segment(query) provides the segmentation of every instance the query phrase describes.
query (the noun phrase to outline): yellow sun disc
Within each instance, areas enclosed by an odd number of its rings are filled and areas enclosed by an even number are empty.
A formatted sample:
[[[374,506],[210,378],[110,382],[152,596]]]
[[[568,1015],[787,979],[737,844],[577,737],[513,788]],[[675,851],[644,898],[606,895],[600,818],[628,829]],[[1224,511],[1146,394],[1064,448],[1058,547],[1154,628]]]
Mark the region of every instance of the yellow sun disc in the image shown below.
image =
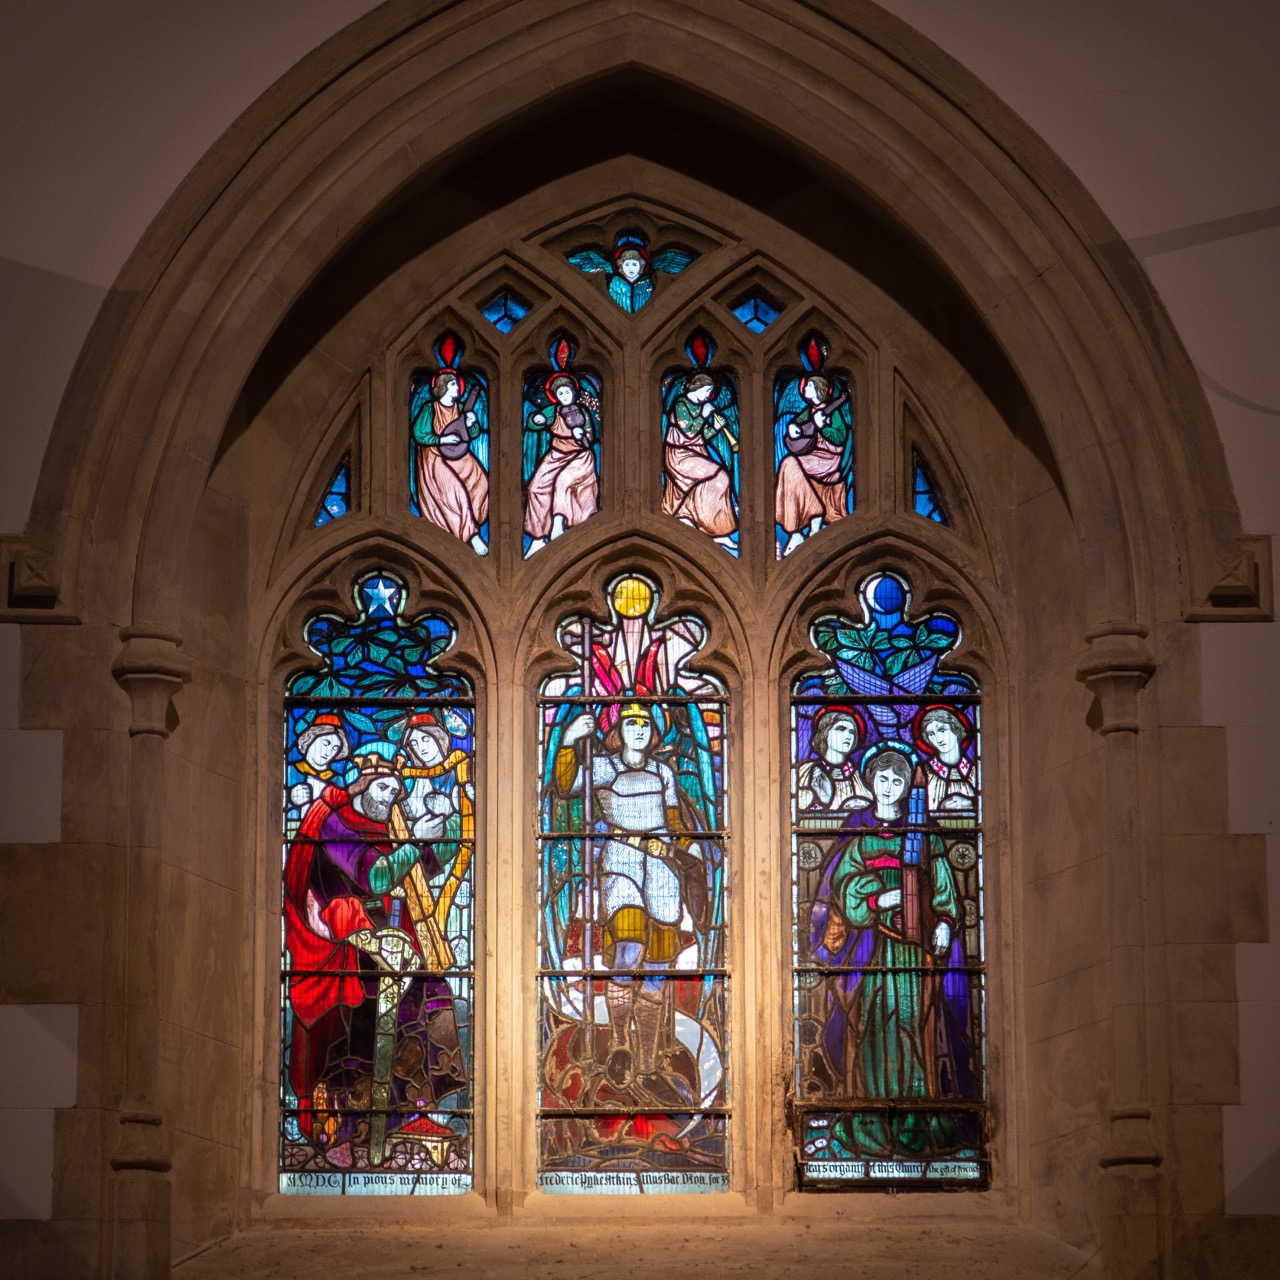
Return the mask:
[[[621,580],[615,585],[613,593],[613,603],[618,615],[628,618],[637,618],[645,616],[650,610],[653,599],[652,588],[640,578],[628,577]]]

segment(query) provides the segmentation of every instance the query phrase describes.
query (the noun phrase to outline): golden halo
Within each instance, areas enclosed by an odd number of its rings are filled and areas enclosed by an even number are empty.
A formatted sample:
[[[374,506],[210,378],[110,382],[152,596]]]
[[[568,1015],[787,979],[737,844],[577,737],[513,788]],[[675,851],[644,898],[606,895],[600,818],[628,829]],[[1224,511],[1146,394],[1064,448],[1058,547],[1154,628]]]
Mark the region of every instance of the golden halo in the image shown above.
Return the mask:
[[[619,615],[628,618],[638,618],[647,615],[653,604],[653,592],[648,583],[638,577],[626,577],[617,582],[613,590],[613,605]]]

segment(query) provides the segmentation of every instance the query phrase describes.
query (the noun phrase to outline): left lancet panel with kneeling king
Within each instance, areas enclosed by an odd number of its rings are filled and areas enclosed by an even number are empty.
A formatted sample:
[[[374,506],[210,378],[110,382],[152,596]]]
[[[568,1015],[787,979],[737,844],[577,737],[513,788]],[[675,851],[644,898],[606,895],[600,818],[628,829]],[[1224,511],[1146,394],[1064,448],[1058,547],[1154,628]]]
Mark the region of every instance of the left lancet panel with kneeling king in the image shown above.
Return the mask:
[[[356,583],[354,618],[322,612],[309,621],[305,638],[320,662],[291,678],[286,691],[279,1164],[279,1190],[288,1193],[413,1195],[461,1193],[472,1188],[475,780],[474,693],[470,680],[437,668],[436,660],[455,643],[455,627],[443,614],[405,617],[406,584],[390,572],[378,571]]]

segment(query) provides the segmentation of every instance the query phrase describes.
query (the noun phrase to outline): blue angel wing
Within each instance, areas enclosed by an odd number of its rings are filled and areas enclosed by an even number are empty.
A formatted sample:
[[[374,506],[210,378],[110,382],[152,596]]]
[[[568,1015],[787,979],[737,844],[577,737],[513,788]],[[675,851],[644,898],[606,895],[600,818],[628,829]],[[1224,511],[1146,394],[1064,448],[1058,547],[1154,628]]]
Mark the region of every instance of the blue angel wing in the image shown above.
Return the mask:
[[[664,272],[673,275],[678,274],[690,265],[696,255],[690,251],[673,247],[668,247],[655,253],[651,261],[651,270]]]
[[[535,379],[532,383],[526,383],[523,406],[523,445],[522,472],[523,482],[527,484],[550,445],[550,426],[530,425],[530,420],[533,415],[547,409],[550,403],[539,380]]]
[[[614,274],[609,277],[608,284],[608,292],[613,302],[622,310],[627,313],[631,313],[639,308],[647,299],[647,295],[640,301],[638,292],[640,281],[633,285],[620,275]]]
[[[729,378],[722,378],[717,394],[713,402],[716,413],[733,439],[733,446],[722,432],[717,432],[708,443],[712,453],[730,473],[732,480],[732,491],[736,501],[739,491],[738,450],[735,446],[741,439],[739,411],[735,386]]]
[[[800,391],[800,377],[791,377],[775,389],[775,473],[787,455],[786,440],[786,430],[792,419],[808,406]]]
[[[470,443],[470,450],[487,473],[489,466],[490,441],[489,430],[489,402],[487,385],[481,380],[479,394],[473,407],[477,419],[476,424],[477,433]]]
[[[603,272],[612,274],[613,268],[609,259],[596,248],[587,247],[566,255],[568,261],[582,272],[589,274]]]

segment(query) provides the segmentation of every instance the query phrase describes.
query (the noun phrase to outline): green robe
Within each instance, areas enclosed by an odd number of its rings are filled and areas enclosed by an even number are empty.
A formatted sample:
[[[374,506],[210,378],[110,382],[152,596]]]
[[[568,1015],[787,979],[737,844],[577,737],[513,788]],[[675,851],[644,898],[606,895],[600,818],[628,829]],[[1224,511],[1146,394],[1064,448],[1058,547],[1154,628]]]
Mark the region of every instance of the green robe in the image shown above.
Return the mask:
[[[879,897],[904,885],[901,863],[904,835],[882,828],[856,836],[841,855],[831,877],[831,896],[853,930],[873,929],[874,936],[852,1009],[852,1032],[859,1076],[858,1093],[865,1098],[909,1101],[931,1097],[928,1037],[934,1034],[934,1006],[941,999],[936,978],[926,971],[926,952],[918,940],[904,939],[894,927],[894,916],[901,920],[901,905],[886,909],[878,906]],[[890,1115],[878,1110],[843,1115],[836,1127],[836,1137],[854,1153],[866,1155],[924,1155],[931,1147],[935,1153],[954,1147],[954,1124],[937,1112],[907,1111]],[[922,898],[928,894],[934,915],[949,921],[954,932],[958,909],[956,886],[941,838],[928,836],[929,884],[921,884]]]

